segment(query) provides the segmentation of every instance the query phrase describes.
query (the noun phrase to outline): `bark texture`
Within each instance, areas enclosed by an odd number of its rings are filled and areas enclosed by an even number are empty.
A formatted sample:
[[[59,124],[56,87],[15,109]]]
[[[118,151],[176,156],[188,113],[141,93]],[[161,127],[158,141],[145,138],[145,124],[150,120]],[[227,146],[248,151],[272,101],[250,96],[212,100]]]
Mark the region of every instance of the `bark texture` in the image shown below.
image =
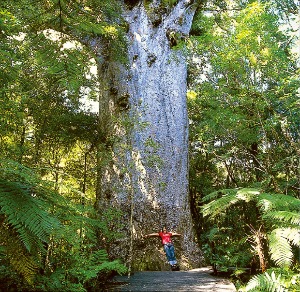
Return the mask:
[[[183,50],[180,48],[184,40],[188,36],[195,10],[192,1],[186,0],[180,0],[171,6],[155,1],[145,4],[150,1],[127,1],[124,17],[128,23],[128,54],[129,62],[126,70],[119,70],[119,76],[115,75],[113,87],[118,94],[118,99],[128,111],[131,123],[127,124],[127,147],[119,148],[115,153],[115,180],[120,183],[112,192],[107,201],[122,210],[127,237],[109,247],[114,255],[123,256],[134,270],[160,270],[169,269],[159,239],[153,239],[141,240],[143,234],[158,232],[163,224],[171,231],[182,233],[182,237],[175,240],[176,253],[182,269],[200,266],[202,258],[195,243],[188,194],[188,122],[186,98],[186,90],[187,70]],[[121,171],[121,164],[127,165],[126,171]]]

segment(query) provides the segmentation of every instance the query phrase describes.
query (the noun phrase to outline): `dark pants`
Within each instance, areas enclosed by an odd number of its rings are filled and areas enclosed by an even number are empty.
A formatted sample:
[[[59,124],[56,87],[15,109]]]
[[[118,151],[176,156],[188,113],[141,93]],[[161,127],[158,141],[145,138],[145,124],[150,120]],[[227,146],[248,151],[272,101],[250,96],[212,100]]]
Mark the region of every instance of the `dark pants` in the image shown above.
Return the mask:
[[[177,264],[177,261],[175,256],[175,252],[174,245],[172,244],[164,244],[164,250],[166,254],[166,256],[170,264],[173,265]]]

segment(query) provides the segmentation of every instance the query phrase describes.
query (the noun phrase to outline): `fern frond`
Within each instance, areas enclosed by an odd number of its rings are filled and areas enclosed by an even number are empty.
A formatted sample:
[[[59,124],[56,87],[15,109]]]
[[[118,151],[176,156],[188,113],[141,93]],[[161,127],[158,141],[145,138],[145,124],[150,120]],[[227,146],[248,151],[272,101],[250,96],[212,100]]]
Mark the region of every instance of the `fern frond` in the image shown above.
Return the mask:
[[[277,277],[273,270],[273,272],[270,275],[267,271],[263,274],[257,275],[252,278],[251,279],[248,283],[245,289],[245,291],[253,291],[276,292],[284,292],[289,291],[285,288],[284,283],[285,282],[281,280],[281,275],[280,273]]]
[[[261,193],[258,198],[259,198],[258,205],[264,211],[262,212],[267,212],[273,210],[280,210],[282,211],[287,210],[291,211],[292,210],[300,212],[300,200],[294,197],[288,195],[280,194],[276,194]]]
[[[250,188],[244,188],[239,190],[238,190],[236,194],[237,198],[246,202],[249,202],[253,200],[256,200],[258,195],[260,194],[260,191],[258,189]]]
[[[27,282],[32,285],[34,283],[34,279],[38,271],[39,266],[37,264],[33,257],[29,255],[26,255],[22,249],[19,249],[15,248],[13,254],[10,254],[9,260],[10,260],[11,265],[18,273],[22,275]]]
[[[219,228],[217,227],[213,227],[215,228],[210,229],[207,235],[207,237],[209,241],[213,241],[215,238],[215,236],[217,236],[219,232]]]
[[[202,211],[204,216],[211,216],[213,217],[225,211],[231,206],[238,202],[238,201],[242,201],[249,202],[253,200],[256,200],[259,194],[259,190],[250,188],[237,189],[239,190],[233,189],[223,190],[209,194],[209,195],[204,197],[203,201],[207,201],[212,199],[212,201],[203,206]],[[220,193],[222,195],[220,198]]]
[[[49,207],[45,202],[41,200],[32,193],[31,186],[17,182],[8,182],[0,181],[0,212],[6,216],[6,220],[18,233],[23,243],[29,252],[32,251],[33,246],[37,244],[41,247],[43,242],[47,242],[50,235],[54,228],[57,228],[61,225],[58,219],[52,216],[46,211]]]
[[[70,269],[70,273],[81,282],[84,283],[89,280],[97,277],[98,273],[102,271],[103,272],[114,271],[118,273],[118,274],[122,274],[126,273],[127,269],[126,267],[117,260],[113,261],[109,261],[107,252],[104,250],[99,250],[92,253],[87,260],[86,266],[79,269],[77,268],[79,267],[74,267]]]
[[[99,271],[115,271],[119,274],[121,275],[126,273],[127,272],[127,268],[117,260],[116,260],[108,262],[109,261],[107,261],[103,263],[99,266]]]
[[[0,228],[0,240],[3,245],[3,251],[6,257],[10,263],[13,269],[23,276],[26,281],[30,284],[34,284],[33,283],[34,278],[38,271],[39,265],[38,260],[28,253],[24,247],[20,243],[20,242],[15,240],[16,236],[15,231],[7,228],[3,224]]]
[[[15,161],[7,159],[2,159],[4,158],[0,157],[0,166],[1,170],[0,175],[1,180],[26,182],[31,183],[35,183],[36,179],[35,175],[33,175],[32,170]]]
[[[232,194],[226,194],[219,198],[208,203],[202,207],[202,212],[205,217],[207,216],[211,216],[212,218],[225,212],[229,207],[233,205],[240,200],[237,198],[235,193],[230,193]]]
[[[291,244],[298,246],[300,246],[300,238],[299,229],[283,228],[280,228],[273,230],[269,237],[269,245],[271,257],[275,262],[278,266],[283,267],[291,265],[293,259],[293,255],[292,248]]]
[[[285,238],[291,242],[291,244],[295,245],[296,246],[300,246],[300,225],[299,228],[279,228],[272,231],[273,232],[277,234],[279,236]]]
[[[108,258],[108,254],[107,254],[106,250],[100,250],[93,252],[90,260],[93,264],[97,264],[102,263],[109,260]]]
[[[15,182],[24,183],[31,188],[35,196],[45,200],[50,204],[57,205],[66,205],[65,199],[56,192],[51,190],[55,188],[52,182],[42,180],[33,170],[15,161],[7,159],[0,158],[0,170],[1,168],[0,177],[0,181],[8,181]]]
[[[300,225],[300,214],[299,212],[287,211],[271,211],[263,215],[264,220],[265,219],[277,221],[286,225],[294,225],[295,227]]]
[[[286,228],[282,230],[282,236],[284,236],[294,245],[298,247],[300,247],[300,226],[297,227],[299,228]]]
[[[24,245],[27,251],[32,253],[33,254],[40,253],[44,254],[46,252],[44,247],[43,242],[47,242],[48,241],[48,237],[47,240],[41,241],[39,237],[38,237],[27,229],[24,228],[23,229],[21,225],[18,230],[19,236],[18,236],[21,240],[21,241]]]

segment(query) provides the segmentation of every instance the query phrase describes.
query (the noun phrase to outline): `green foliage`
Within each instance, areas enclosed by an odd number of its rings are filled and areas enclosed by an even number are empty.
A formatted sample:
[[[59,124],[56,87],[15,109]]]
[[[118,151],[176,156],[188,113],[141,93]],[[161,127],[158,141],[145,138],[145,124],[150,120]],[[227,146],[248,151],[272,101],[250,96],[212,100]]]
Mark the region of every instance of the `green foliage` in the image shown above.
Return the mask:
[[[263,274],[257,275],[253,277],[245,287],[240,289],[239,291],[266,291],[264,292],[281,291],[283,292],[288,291],[296,291],[300,284],[300,274],[293,272],[289,270],[277,269],[271,269]]]
[[[190,193],[194,206],[193,211],[198,227],[198,235],[205,247],[207,259],[222,269],[235,264],[227,260],[226,253],[230,251],[229,259],[233,259],[235,254],[247,254],[245,263],[239,262],[237,267],[258,269],[258,250],[262,260],[269,261],[269,265],[293,266],[297,243],[280,230],[298,229],[299,202],[293,197],[298,197],[299,141],[299,128],[300,122],[298,113],[299,87],[299,64],[293,52],[292,44],[298,37],[292,37],[291,26],[283,32],[282,17],[293,17],[290,10],[285,8],[291,4],[275,1],[240,1],[233,4],[236,9],[225,9],[213,2],[197,12],[192,27],[192,34],[189,44],[191,55],[189,66],[189,90],[187,95],[190,124]],[[239,247],[238,242],[243,242],[248,234],[248,240],[244,245]],[[260,250],[257,242],[263,243]],[[229,239],[225,238],[228,231]],[[252,227],[255,231],[250,233]]]
[[[237,233],[238,228],[243,228],[243,226],[238,224],[227,227],[219,227],[216,225],[203,235],[204,242],[207,242],[203,246],[203,252],[208,263],[212,265],[215,273],[224,272],[231,272],[236,269],[248,267],[251,260],[253,256],[252,256],[249,245],[245,236],[245,234]]]
[[[15,182],[0,181],[0,197],[1,213],[5,215],[6,219],[6,223],[16,229],[26,249],[30,252],[34,249],[43,247],[42,242],[46,242],[53,230],[60,227],[59,221],[48,213],[51,206],[46,200],[40,200],[39,195],[32,185],[27,185],[23,183]],[[38,247],[34,246],[38,244]],[[38,238],[41,242],[39,243]]]
[[[170,6],[171,7],[175,5],[178,1],[179,0],[162,0],[161,3],[162,1],[162,5]]]
[[[11,81],[17,77],[17,71],[15,67],[19,67],[10,65],[8,66],[4,66],[8,63],[7,60],[17,61],[17,55],[13,48],[16,41],[12,37],[14,33],[18,33],[18,24],[17,20],[12,13],[5,9],[0,9],[0,29],[1,33],[0,54],[0,84],[2,84],[0,90],[0,94],[3,94],[4,89],[9,81]]]
[[[191,38],[192,59],[190,64],[188,101],[190,118],[191,166],[193,173],[191,184],[201,194],[204,190],[193,184],[194,179],[198,183],[200,175],[202,180],[208,182],[202,187],[210,189],[255,186],[259,185],[279,193],[295,194],[293,186],[297,185],[297,169],[300,161],[295,155],[297,151],[297,139],[299,139],[299,115],[296,115],[299,83],[297,60],[291,53],[292,48],[286,35],[281,32],[279,19],[274,7],[269,3],[251,1],[251,5],[246,1],[242,9],[230,14],[225,10],[217,15],[212,12],[211,14],[198,13],[193,25],[196,31],[201,29],[201,34]],[[198,164],[201,159],[205,165]]]
[[[69,258],[69,262],[68,265],[62,265],[56,268],[54,272],[48,275],[39,275],[36,282],[37,291],[55,291],[59,290],[66,291],[87,291],[89,287],[96,289],[98,285],[103,285],[108,276],[101,278],[101,275],[110,275],[111,272],[116,272],[123,275],[126,271],[126,268],[117,260],[113,261],[109,261],[106,251],[102,250],[98,250],[87,254],[78,251],[68,254]],[[64,257],[61,259],[66,263],[66,258]]]
[[[245,291],[295,291],[285,289],[289,287],[296,287],[295,283],[298,281],[297,274],[292,273],[293,266],[298,259],[296,249],[300,247],[300,235],[299,222],[300,200],[289,195],[265,193],[257,189],[229,189],[217,191],[206,196],[203,200],[204,204],[202,208],[203,215],[208,218],[210,226],[207,232],[203,235],[203,239],[206,243],[205,253],[210,263],[214,266],[217,271],[228,270],[228,267],[235,266],[238,268],[252,268],[258,254],[261,265],[265,265],[269,262],[269,266],[279,266],[281,269],[274,270],[281,273],[267,272],[253,277],[247,286]],[[240,257],[245,261],[234,261]],[[251,234],[247,227],[251,227]],[[281,272],[285,270],[285,276]],[[257,264],[255,269],[258,270]]]
[[[90,0],[80,3],[76,1],[33,1],[29,0],[11,1],[2,0],[0,7],[0,137],[1,163],[0,186],[0,266],[6,269],[0,269],[0,291],[18,284],[18,291],[26,290],[51,291],[85,291],[102,282],[113,272],[124,273],[125,267],[117,260],[110,261],[107,255],[107,250],[112,240],[122,236],[114,231],[114,227],[120,225],[119,213],[112,209],[103,214],[98,214],[94,211],[97,163],[97,147],[107,133],[100,133],[99,117],[84,106],[87,100],[98,100],[100,87],[97,74],[91,72],[91,68],[97,67],[104,60],[125,62],[125,52],[126,44],[124,36],[125,23],[121,17],[119,0],[99,1]],[[96,47],[100,41],[103,47]]]
[[[13,274],[12,271],[16,272],[23,277],[28,284],[33,285],[36,274],[38,273],[39,265],[37,258],[33,256],[25,249],[23,244],[18,239],[18,234],[13,231],[15,230],[9,230],[3,226],[0,229],[1,233],[1,237],[3,250],[3,254],[0,258],[2,265],[7,266],[12,268],[11,274]],[[6,274],[2,273],[4,274],[0,274],[2,281]],[[7,275],[6,278],[11,278],[11,275]]]
[[[78,266],[73,266],[69,271],[71,277],[77,278],[79,282],[84,284],[92,279],[96,279],[100,271],[103,272],[103,271],[108,272],[115,271],[119,273],[119,274],[123,274],[127,271],[125,267],[121,265],[119,261],[109,261],[107,253],[103,250],[93,252],[89,257],[86,257],[84,262],[79,260],[77,261]],[[86,269],[82,269],[82,265],[86,265]]]
[[[201,209],[203,213],[203,216],[208,218],[207,227],[208,227],[202,235],[202,240],[205,246],[205,255],[209,263],[213,265],[215,272],[220,271],[227,271],[231,268],[250,268],[253,257],[254,258],[250,243],[247,234],[249,231],[245,222],[255,222],[257,219],[257,214],[243,214],[242,212],[246,210],[253,210],[253,205],[251,202],[248,207],[242,202],[240,200],[234,190],[224,190],[221,192],[215,192],[203,198],[205,203]],[[249,195],[257,191],[244,189],[246,190],[240,190],[240,194]]]
[[[268,213],[264,215],[264,218],[268,218],[268,220],[272,220],[284,222],[287,226],[291,225],[292,226],[299,225],[300,223],[300,216],[298,213],[287,211],[269,211]],[[297,210],[297,206],[295,206],[295,210]],[[293,201],[294,203],[294,200],[290,200]]]
[[[0,189],[1,247],[3,248],[0,257],[1,264],[10,266],[21,275],[31,285],[37,285],[39,291],[54,291],[58,289],[66,291],[75,291],[80,290],[85,291],[85,286],[97,280],[99,273],[109,274],[113,271],[120,273],[125,273],[126,269],[119,261],[109,261],[107,253],[104,249],[95,249],[98,242],[97,233],[101,232],[109,243],[109,238],[116,235],[112,233],[105,222],[98,219],[93,209],[87,206],[78,205],[65,199],[54,191],[55,185],[43,180],[30,169],[10,160],[1,160]],[[110,219],[118,217],[111,212]],[[5,274],[0,274],[2,279]],[[49,284],[49,278],[53,281]]]
[[[41,255],[46,253],[45,244],[49,243],[50,234],[61,228],[60,222],[56,217],[52,215],[53,203],[58,205],[62,204],[62,200],[42,181],[29,169],[13,161],[1,160],[0,189],[0,204],[1,226],[1,241],[4,246],[6,255],[13,267],[24,276],[29,283],[32,283],[35,275],[40,264],[40,259]]]
[[[271,258],[278,266],[282,267],[286,267],[290,266],[293,261],[294,257],[292,246],[296,246],[300,247],[299,224],[294,228],[277,228],[272,231],[269,237],[269,244],[270,248]],[[288,220],[286,217],[284,220]]]

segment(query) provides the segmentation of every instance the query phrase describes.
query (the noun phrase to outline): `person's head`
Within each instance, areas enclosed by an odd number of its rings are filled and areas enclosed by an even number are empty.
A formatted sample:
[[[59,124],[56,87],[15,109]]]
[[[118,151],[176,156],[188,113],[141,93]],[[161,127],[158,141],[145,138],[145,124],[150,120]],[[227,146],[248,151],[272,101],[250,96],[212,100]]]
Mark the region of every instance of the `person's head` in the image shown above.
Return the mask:
[[[161,232],[166,233],[167,233],[167,229],[166,226],[162,226],[161,231]]]

